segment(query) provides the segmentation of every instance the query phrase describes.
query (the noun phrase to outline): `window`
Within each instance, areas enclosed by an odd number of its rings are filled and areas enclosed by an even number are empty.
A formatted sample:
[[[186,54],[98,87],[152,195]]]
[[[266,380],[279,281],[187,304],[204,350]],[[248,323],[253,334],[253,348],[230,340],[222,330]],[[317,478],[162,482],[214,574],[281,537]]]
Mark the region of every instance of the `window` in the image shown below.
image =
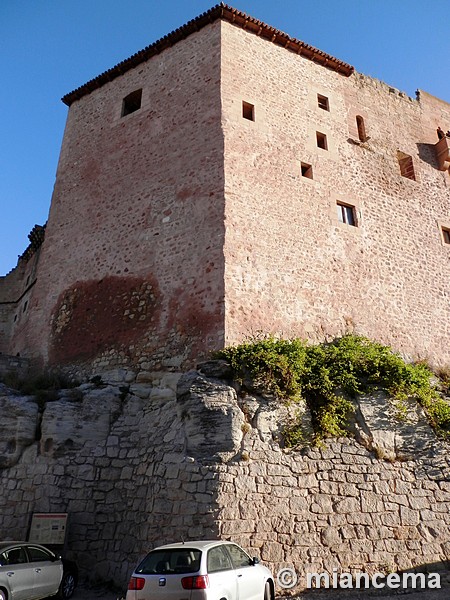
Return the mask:
[[[358,133],[358,137],[361,142],[365,142],[369,139],[366,134],[365,126],[363,117],[359,116],[356,116],[357,129]]]
[[[10,565],[20,564],[27,563],[28,561],[26,554],[24,549],[20,547],[21,548],[14,548],[7,551],[2,555],[2,561],[5,561],[5,564]]]
[[[339,222],[347,224],[352,226],[356,226],[355,210],[355,206],[345,204],[338,202],[337,205],[337,210],[338,218]]]
[[[242,117],[248,120],[254,121],[254,105],[243,101],[242,106]]]
[[[230,558],[223,546],[218,546],[213,548],[208,551],[207,562],[207,569],[208,573],[212,573],[227,570],[231,570],[232,566]]]
[[[313,175],[312,166],[309,164],[303,163],[302,161],[301,166],[301,175],[304,177],[311,179],[313,179]]]
[[[443,240],[445,244],[450,244],[450,229],[443,227],[442,228],[442,232]]]
[[[254,564],[250,558],[242,549],[237,546],[233,544],[230,544],[226,546],[230,554],[234,569],[251,566],[250,565]]]
[[[51,554],[43,549],[35,547],[29,546],[28,549],[30,560],[32,562],[51,561],[55,559]]]
[[[136,568],[136,573],[149,574],[155,574],[159,575],[179,573],[194,573],[198,571],[200,567],[201,551],[187,547],[178,549],[156,550],[149,553]]]
[[[328,150],[327,140],[327,136],[324,134],[320,132],[316,132],[317,147],[322,148],[320,149]]]
[[[25,301],[23,308],[23,312],[26,312],[28,304],[28,301],[29,300]]]
[[[318,101],[318,107],[324,110],[329,111],[329,102],[328,98],[319,94],[317,95]]]
[[[416,180],[414,169],[413,161],[412,157],[398,150],[397,156],[400,168],[401,175],[404,177],[412,180]]]
[[[121,116],[123,117],[128,115],[140,109],[141,108],[142,92],[142,88],[131,93],[123,99],[122,108],[122,112]]]

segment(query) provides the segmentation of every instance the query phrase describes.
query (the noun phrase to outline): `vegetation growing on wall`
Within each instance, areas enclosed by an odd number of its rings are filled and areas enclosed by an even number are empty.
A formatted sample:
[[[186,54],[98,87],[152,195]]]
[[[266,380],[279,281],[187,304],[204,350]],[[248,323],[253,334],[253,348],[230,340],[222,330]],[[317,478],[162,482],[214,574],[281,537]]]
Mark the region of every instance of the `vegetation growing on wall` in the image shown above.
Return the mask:
[[[231,366],[235,379],[247,390],[263,389],[282,400],[291,401],[305,400],[311,412],[315,444],[325,437],[348,435],[350,419],[355,409],[351,399],[362,393],[377,389],[384,389],[399,405],[409,398],[416,399],[425,410],[432,425],[440,436],[450,438],[450,405],[441,397],[432,381],[433,374],[425,363],[408,364],[388,347],[357,335],[346,335],[329,343],[310,345],[299,339],[285,340],[270,336],[251,339],[245,343],[218,351],[215,356],[226,360]],[[294,423],[285,430],[285,444],[293,447],[302,440],[303,435],[299,423]]]

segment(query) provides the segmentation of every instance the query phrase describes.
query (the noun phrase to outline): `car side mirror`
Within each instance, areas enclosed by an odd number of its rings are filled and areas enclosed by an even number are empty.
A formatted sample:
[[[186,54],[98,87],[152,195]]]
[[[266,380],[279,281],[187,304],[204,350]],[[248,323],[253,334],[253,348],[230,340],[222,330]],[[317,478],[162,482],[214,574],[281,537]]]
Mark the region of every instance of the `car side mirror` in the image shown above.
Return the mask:
[[[258,557],[254,557],[251,559],[251,563],[253,567],[254,566],[258,564],[259,564],[260,561]]]

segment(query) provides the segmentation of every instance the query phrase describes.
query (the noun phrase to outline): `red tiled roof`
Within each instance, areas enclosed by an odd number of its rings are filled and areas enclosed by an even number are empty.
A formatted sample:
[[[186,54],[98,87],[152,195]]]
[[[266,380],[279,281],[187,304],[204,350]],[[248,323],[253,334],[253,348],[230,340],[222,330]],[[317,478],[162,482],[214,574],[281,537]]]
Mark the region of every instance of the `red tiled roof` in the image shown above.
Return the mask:
[[[62,101],[69,106],[75,101],[116,78],[169,47],[184,39],[194,32],[219,19],[225,20],[259,36],[326,67],[336,71],[348,77],[354,71],[354,67],[324,52],[297,39],[223,3],[220,3],[204,13],[123,61],[63,97]]]

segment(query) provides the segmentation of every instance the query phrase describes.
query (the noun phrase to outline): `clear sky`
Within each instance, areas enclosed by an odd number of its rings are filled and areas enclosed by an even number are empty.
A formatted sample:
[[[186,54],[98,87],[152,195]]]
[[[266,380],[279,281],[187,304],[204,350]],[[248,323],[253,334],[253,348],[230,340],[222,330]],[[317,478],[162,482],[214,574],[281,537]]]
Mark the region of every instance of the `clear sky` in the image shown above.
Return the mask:
[[[27,235],[35,224],[44,224],[47,219],[68,108],[59,100],[63,96],[216,4],[214,0],[60,0],[0,0],[0,103],[1,125],[0,148],[0,276],[16,266],[17,258],[28,245]],[[450,102],[450,1],[445,0],[234,0],[229,4],[295,37],[353,65],[357,71],[379,79],[414,97],[416,89],[421,89]],[[450,128],[450,123],[443,123],[442,127]]]

